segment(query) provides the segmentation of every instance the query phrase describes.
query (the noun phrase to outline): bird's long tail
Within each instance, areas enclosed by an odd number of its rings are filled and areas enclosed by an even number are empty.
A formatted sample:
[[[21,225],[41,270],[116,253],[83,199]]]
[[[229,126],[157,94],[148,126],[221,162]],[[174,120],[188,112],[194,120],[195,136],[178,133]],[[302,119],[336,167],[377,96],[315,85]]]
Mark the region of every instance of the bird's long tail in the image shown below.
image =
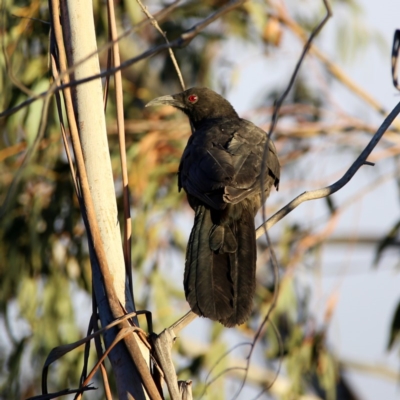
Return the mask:
[[[231,205],[227,212],[212,211],[201,205],[196,208],[195,220],[187,248],[184,282],[186,298],[193,312],[197,314],[220,322],[227,327],[241,324],[247,320],[251,312],[255,286],[256,254],[256,244],[254,218],[253,213],[241,204]]]

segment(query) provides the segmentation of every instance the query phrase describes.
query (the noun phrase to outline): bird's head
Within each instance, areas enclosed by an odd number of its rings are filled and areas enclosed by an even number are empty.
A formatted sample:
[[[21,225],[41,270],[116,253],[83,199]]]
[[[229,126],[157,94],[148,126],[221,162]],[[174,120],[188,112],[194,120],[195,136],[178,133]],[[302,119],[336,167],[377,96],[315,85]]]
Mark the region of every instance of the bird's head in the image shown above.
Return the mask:
[[[181,110],[186,114],[187,114],[194,127],[201,125],[204,121],[222,118],[238,118],[237,113],[229,102],[217,93],[207,88],[202,88],[194,87],[183,92],[172,95],[168,95],[156,98],[149,102],[146,106],[163,105],[170,105]]]

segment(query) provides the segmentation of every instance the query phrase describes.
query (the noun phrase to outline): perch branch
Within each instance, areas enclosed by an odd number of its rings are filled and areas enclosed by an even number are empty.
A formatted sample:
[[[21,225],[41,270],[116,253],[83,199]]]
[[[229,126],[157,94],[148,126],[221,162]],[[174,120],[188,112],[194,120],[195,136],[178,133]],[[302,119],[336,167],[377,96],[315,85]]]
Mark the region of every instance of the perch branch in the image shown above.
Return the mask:
[[[170,396],[172,400],[187,400],[191,399],[191,384],[188,382],[177,382],[177,377],[171,354],[172,346],[177,337],[177,333],[195,319],[198,316],[190,310],[188,313],[158,335],[153,334],[152,339],[154,346],[155,356],[164,374],[164,378],[166,382]]]

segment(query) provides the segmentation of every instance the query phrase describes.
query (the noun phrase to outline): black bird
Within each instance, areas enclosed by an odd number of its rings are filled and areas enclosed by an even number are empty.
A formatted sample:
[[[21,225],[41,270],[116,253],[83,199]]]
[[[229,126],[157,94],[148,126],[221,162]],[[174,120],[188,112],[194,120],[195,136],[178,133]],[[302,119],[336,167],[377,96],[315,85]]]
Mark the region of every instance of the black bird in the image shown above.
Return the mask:
[[[149,102],[146,106],[166,104],[182,110],[188,117],[193,128],[193,133],[189,139],[180,163],[178,177],[178,186],[186,191],[189,203],[195,212],[195,219],[187,248],[184,279],[185,296],[193,312],[197,314],[220,322],[228,327],[244,323],[250,317],[255,287],[256,255],[256,242],[254,218],[261,205],[261,189],[267,199],[272,185],[278,189],[280,174],[280,166],[274,145],[263,130],[246,120],[240,118],[230,103],[220,95],[209,89],[195,87],[174,95],[159,97]],[[268,147],[265,162],[262,161],[266,144]],[[261,176],[265,180],[261,186]],[[264,165],[264,172],[260,171]]]

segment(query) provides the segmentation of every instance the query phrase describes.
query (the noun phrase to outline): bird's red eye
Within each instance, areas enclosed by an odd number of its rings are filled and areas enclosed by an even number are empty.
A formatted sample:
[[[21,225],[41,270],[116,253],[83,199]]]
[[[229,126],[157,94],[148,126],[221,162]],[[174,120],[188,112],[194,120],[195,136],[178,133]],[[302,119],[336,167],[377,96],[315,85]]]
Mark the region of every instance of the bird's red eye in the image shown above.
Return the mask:
[[[198,96],[194,94],[188,96],[188,101],[191,103],[196,103],[198,99]]]

